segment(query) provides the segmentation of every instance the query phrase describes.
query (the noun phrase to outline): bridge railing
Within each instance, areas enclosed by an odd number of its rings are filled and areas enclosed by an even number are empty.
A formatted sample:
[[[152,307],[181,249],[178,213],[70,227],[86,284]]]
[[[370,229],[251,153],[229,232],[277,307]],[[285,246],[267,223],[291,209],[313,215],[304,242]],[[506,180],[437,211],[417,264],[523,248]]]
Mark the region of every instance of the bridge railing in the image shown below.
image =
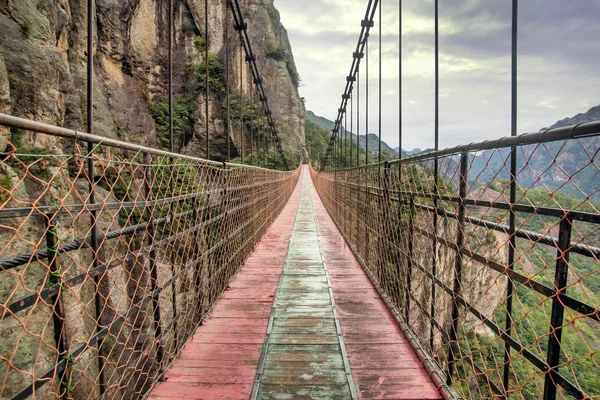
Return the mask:
[[[0,114],[0,127],[10,128],[13,139],[22,137],[37,147],[9,143],[0,160],[0,355],[0,397],[8,399],[43,398],[112,398],[133,399],[142,397],[158,379],[203,319],[287,201],[297,182],[299,171],[285,172],[208,161]]]
[[[600,278],[600,133],[600,123],[582,125],[465,146],[363,167],[326,172],[311,171],[318,191],[326,207],[360,261],[396,315],[400,324],[440,383],[445,382],[453,395],[469,398],[587,398],[600,396]],[[517,155],[517,174],[511,179],[511,152]],[[511,184],[515,184],[515,200],[511,201]]]

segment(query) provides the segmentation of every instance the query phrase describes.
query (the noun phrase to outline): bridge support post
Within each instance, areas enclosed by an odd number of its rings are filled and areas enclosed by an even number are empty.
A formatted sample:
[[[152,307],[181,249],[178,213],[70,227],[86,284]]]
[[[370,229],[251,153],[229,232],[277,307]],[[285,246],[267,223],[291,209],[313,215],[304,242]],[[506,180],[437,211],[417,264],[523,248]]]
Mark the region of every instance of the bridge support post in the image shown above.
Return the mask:
[[[225,237],[229,237],[228,220],[228,177],[227,164],[223,162],[221,170],[221,184],[222,188],[221,201],[221,213],[223,216],[221,224],[221,235]],[[227,255],[229,254],[229,250],[227,245],[224,252],[225,255],[223,260],[218,264],[229,264],[230,260]],[[225,266],[224,268],[226,276],[229,280],[230,276],[229,266]]]
[[[192,258],[194,266],[194,286],[191,291],[192,303],[191,307],[194,311],[196,315],[192,315],[193,327],[200,322],[202,315],[202,296],[203,290],[201,284],[201,269],[200,246],[199,244],[201,239],[199,230],[200,220],[200,213],[198,212],[201,206],[199,195],[195,195],[192,201],[193,240],[193,247]]]
[[[365,210],[366,220],[364,225],[364,229],[365,257],[364,255],[365,264],[369,270],[370,252],[370,227],[372,219],[371,195],[371,191],[370,186],[372,182],[369,169],[371,168],[365,167],[365,200],[364,202],[365,206]]]
[[[380,200],[381,208],[380,212],[378,212],[378,237],[379,235],[378,244],[378,273],[381,286],[389,293],[391,288],[388,281],[386,279],[386,273],[388,268],[389,252],[390,229],[391,225],[389,221],[391,200],[390,199],[389,185],[390,177],[390,166],[389,162],[385,161],[382,174],[380,169],[380,196],[378,196]]]
[[[556,399],[557,389],[557,383],[554,376],[557,374],[560,361],[561,347],[562,328],[564,320],[564,305],[557,295],[552,298],[552,306],[547,355],[547,363],[550,370],[545,376],[544,393],[544,400],[552,400]],[[560,222],[554,286],[558,294],[564,294],[568,283],[569,251],[573,226],[571,214],[567,213]]]
[[[408,255],[406,276],[405,297],[405,320],[408,325],[410,322],[410,306],[411,290],[412,280],[413,264],[414,250],[413,252],[414,244],[414,222],[416,210],[414,196],[409,194],[410,198],[409,201],[408,232],[408,240],[407,247]]]
[[[56,294],[50,297],[50,300],[54,333],[54,339],[57,351],[57,366],[63,363],[62,368],[57,367],[56,375],[60,379],[59,386],[59,390],[60,398],[65,399],[69,398],[70,385],[68,383],[72,361],[68,358],[68,345],[64,323],[65,322],[64,305],[62,296],[64,288],[61,267],[59,261],[60,251],[59,238],[54,220],[57,214],[51,214],[47,216],[46,224],[46,243],[49,269],[47,286],[57,288]]]
[[[162,375],[163,369],[163,359],[164,349],[162,341],[162,333],[160,303],[159,300],[161,292],[158,286],[157,253],[155,246],[154,210],[153,199],[153,178],[151,168],[152,159],[149,153],[145,152],[143,156],[145,165],[145,171],[144,184],[146,205],[145,209],[145,213],[148,219],[147,223],[148,229],[148,245],[150,249],[149,257],[150,271],[150,287],[152,298],[153,314],[154,338],[157,346],[156,360],[159,370],[158,376]]]
[[[344,235],[347,235],[347,208],[348,208],[346,203],[347,201],[347,171],[345,168],[342,172],[343,176],[342,183],[342,192],[343,200],[342,198],[343,215],[343,219],[341,227]]]
[[[462,152],[460,161],[459,208],[458,206],[457,220],[456,250],[454,282],[453,285],[451,322],[450,337],[448,345],[448,368],[447,383],[449,386],[452,382],[455,355],[454,346],[459,353],[459,346],[457,342],[459,313],[458,296],[461,296],[462,288],[462,269],[463,265],[462,254],[464,246],[464,232],[466,208],[465,201],[467,194],[468,186],[468,152]]]

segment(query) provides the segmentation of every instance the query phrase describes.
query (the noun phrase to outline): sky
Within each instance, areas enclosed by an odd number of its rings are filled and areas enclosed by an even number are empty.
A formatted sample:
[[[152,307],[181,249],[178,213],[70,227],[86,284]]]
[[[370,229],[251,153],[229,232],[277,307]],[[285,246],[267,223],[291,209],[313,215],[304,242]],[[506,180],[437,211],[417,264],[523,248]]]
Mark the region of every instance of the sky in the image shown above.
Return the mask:
[[[440,101],[440,148],[510,136],[511,0],[439,0]],[[519,5],[518,64],[518,133],[534,132],[600,104],[600,14],[600,0],[521,0]],[[336,117],[360,31],[360,22],[366,12],[367,0],[274,0],[288,33],[301,80],[300,95],[306,99],[306,108],[333,121]],[[402,0],[402,69],[403,149],[432,148],[434,141],[434,0]],[[382,137],[392,147],[398,146],[399,68],[399,1],[382,0]],[[379,22],[377,15],[370,35],[369,112],[369,132],[378,134],[379,116],[378,108]],[[365,132],[364,59],[361,71],[361,135]]]

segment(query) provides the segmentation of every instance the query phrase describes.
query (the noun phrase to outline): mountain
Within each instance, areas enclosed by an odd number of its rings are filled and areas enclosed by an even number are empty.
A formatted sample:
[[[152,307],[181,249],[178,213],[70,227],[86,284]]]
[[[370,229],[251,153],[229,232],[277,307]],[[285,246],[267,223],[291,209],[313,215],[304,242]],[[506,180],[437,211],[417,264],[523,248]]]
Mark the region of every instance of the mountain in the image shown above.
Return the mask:
[[[313,111],[308,110],[306,113],[306,121],[308,121],[322,129],[328,131],[330,135],[332,130],[336,124],[327,118],[316,115]],[[378,135],[371,133],[368,135],[369,147],[372,154],[378,154]],[[394,158],[398,153],[398,149],[391,148],[385,141],[382,141],[382,153],[387,153],[390,158]],[[364,149],[366,149],[367,139],[365,135],[360,135],[360,146]],[[356,141],[356,135],[348,130],[348,140]],[[405,152],[402,154],[406,155],[409,153]]]
[[[313,112],[307,109],[306,114],[306,119],[310,121],[317,126],[321,128],[330,132],[334,127],[335,123],[332,121],[326,118],[319,116],[318,116]]]
[[[403,150],[404,154],[405,154],[408,156],[415,155],[420,153],[424,151],[419,148],[415,148],[415,149],[409,151],[405,150]],[[393,149],[397,154],[399,151],[399,147],[397,147]]]
[[[565,118],[557,122],[548,129],[558,128],[575,125],[577,124],[596,121],[600,120],[600,105],[593,107],[584,113],[577,114],[576,116],[569,118]],[[542,128],[542,131],[549,128]]]
[[[545,189],[553,191],[559,189],[563,192],[581,200],[591,198],[595,201],[600,201],[600,175],[599,168],[594,162],[600,147],[600,137],[595,136],[576,140],[553,142],[542,145],[532,145],[522,146],[517,153],[518,177],[519,185],[524,189]],[[476,155],[473,159],[470,169],[470,179],[475,179],[481,184],[497,179],[509,179],[509,159],[510,149],[484,151]],[[600,120],[600,106],[596,106],[587,111],[570,118],[565,118],[555,123],[549,128],[558,128]]]

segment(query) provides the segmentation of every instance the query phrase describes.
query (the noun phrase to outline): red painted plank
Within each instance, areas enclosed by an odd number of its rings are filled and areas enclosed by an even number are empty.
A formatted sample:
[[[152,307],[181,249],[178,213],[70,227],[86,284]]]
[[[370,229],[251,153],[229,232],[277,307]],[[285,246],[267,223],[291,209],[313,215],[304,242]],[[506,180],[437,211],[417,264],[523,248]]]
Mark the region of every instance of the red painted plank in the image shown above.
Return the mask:
[[[266,327],[269,321],[255,319],[231,318],[221,318],[217,316],[209,316],[203,323],[203,327],[211,326],[224,325],[237,325],[244,326],[248,325],[257,326],[262,326]],[[196,333],[200,333],[199,329]]]
[[[382,386],[378,385],[369,385],[365,386],[359,385],[358,390],[358,395],[360,399],[387,400],[429,400],[427,399],[435,400],[443,398],[435,388],[425,387],[415,387],[407,388],[400,386],[396,386],[386,385]]]
[[[224,384],[253,383],[256,373],[256,366],[243,366],[237,365],[235,366],[229,366],[225,368],[221,367],[217,368],[204,368],[200,371],[194,367],[172,367],[164,377],[167,382],[176,383],[189,383]],[[225,369],[227,373],[223,373]]]
[[[198,384],[173,382],[171,383],[165,382],[156,386],[149,397],[149,399],[156,400],[176,399],[197,400],[247,400],[251,394],[253,383],[241,384]]]

